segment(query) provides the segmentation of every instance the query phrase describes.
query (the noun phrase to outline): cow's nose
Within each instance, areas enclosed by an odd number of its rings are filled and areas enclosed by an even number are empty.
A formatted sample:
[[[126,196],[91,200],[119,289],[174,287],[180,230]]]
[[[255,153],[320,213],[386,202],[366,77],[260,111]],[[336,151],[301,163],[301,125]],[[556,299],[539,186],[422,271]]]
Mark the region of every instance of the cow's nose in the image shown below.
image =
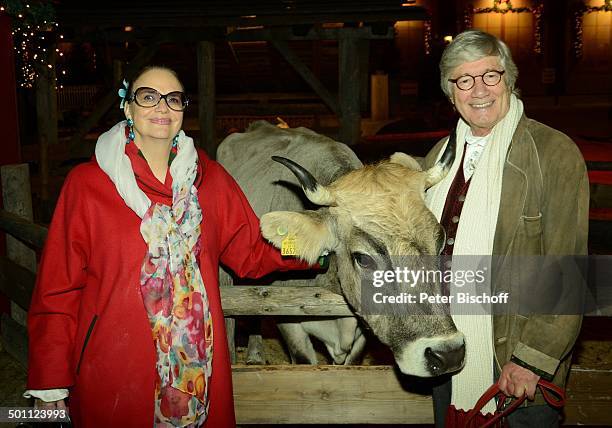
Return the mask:
[[[425,357],[427,366],[432,375],[435,376],[454,371],[459,370],[463,365],[465,354],[465,347],[463,343],[459,346],[452,349],[434,350],[430,347],[425,348]]]

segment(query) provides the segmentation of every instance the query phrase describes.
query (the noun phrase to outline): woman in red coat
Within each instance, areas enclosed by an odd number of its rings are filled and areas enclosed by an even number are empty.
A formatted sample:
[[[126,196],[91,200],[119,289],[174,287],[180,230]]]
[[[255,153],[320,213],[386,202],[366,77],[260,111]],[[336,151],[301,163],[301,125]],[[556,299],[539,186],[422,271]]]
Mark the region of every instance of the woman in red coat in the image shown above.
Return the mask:
[[[67,178],[56,207],[43,254],[28,319],[29,345],[28,394],[37,398],[40,406],[63,408],[69,395],[70,415],[76,428],[103,427],[166,427],[177,426],[225,428],[235,426],[229,357],[218,283],[218,264],[223,263],[239,276],[258,277],[275,270],[306,268],[305,264],[281,259],[280,254],[260,237],[259,222],[237,184],[220,165],[206,157],[180,129],[187,101],[182,84],[172,70],[151,66],[138,75],[124,95],[126,121],[119,123],[98,138],[95,159],[74,169]]]

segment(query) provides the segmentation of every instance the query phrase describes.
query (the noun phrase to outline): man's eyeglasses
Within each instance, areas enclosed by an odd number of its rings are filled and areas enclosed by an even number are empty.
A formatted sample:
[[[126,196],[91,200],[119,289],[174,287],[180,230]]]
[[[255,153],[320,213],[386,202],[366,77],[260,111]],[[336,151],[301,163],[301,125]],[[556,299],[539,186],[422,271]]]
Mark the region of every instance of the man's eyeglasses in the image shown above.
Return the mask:
[[[155,89],[147,87],[139,87],[128,100],[130,101],[135,101],[137,105],[146,108],[151,108],[157,106],[163,98],[166,102],[169,108],[175,111],[184,111],[187,106],[189,101],[184,93],[179,91],[171,92],[167,94],[161,94]]]
[[[505,70],[499,71],[495,70],[491,70],[481,75],[474,76],[467,74],[460,77],[456,79],[449,79],[448,78],[449,82],[455,83],[457,87],[461,90],[465,91],[469,90],[473,88],[475,84],[475,80],[477,77],[481,77],[484,84],[488,86],[493,86],[497,85],[500,81],[502,76],[505,72]]]

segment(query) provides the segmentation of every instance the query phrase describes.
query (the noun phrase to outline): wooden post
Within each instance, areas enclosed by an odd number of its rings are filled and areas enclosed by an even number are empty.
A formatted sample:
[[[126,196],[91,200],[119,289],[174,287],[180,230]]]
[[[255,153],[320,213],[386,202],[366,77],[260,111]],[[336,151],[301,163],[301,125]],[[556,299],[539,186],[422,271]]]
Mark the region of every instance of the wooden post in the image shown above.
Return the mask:
[[[370,85],[369,76],[370,44],[370,39],[360,39],[358,42],[359,59],[358,57],[359,64],[360,84],[360,112],[362,113],[367,112],[370,106],[369,103],[369,83]]]
[[[41,66],[37,66],[38,76],[35,83],[37,120],[39,136],[46,138],[48,144],[53,145],[57,144],[58,138],[58,126],[56,78],[54,68],[56,55],[55,54],[55,45],[52,45],[48,56],[48,63],[53,67]]]
[[[40,172],[39,170],[40,180],[40,202],[42,214],[45,220],[50,218],[54,208],[50,206],[49,193],[49,155],[48,157],[49,149],[48,141],[45,135],[40,134],[39,138]]]
[[[53,67],[41,66],[37,66],[38,76],[35,83],[36,109],[37,124],[38,130],[38,139],[40,150],[40,163],[41,205],[45,213],[48,209],[48,193],[49,171],[48,149],[49,145],[54,146],[58,145],[58,121],[56,76],[54,67],[56,60],[55,49],[55,45],[51,45],[48,56],[48,63]]]
[[[265,354],[262,333],[262,321],[259,317],[249,322],[249,333],[246,360],[246,364],[251,365],[265,365]]]
[[[237,359],[236,360],[235,337],[235,328],[236,320],[230,317],[226,317],[225,319],[226,335],[228,343],[228,347],[230,359],[231,364],[235,364]]]
[[[112,82],[122,82],[123,77],[124,79],[123,72],[123,63],[119,60],[114,59],[112,62],[113,78]]]
[[[206,151],[210,158],[215,159],[217,146],[215,123],[216,110],[215,89],[215,49],[214,42],[210,41],[199,41],[197,49],[198,85],[198,109],[200,129],[200,146]]]
[[[247,350],[246,365],[263,365],[265,364],[263,344],[263,337],[259,334],[253,334],[249,336]]]
[[[236,355],[235,335],[236,325],[236,319],[230,316],[226,316],[225,319],[226,337],[227,341],[230,360],[231,364],[235,364],[237,360]],[[219,276],[218,278],[219,286],[225,288],[233,288],[233,280],[231,276],[228,272],[221,268],[219,268]]]
[[[4,209],[7,211],[27,219],[33,222],[33,215],[30,184],[28,164],[20,164],[18,165],[6,165],[1,167],[0,170],[2,185],[2,193]],[[8,235],[6,240],[7,242],[7,256],[16,263],[32,272],[36,272],[36,255],[34,251],[12,236]],[[25,326],[26,322],[26,312],[18,306],[15,302],[11,302],[11,312],[13,319]]]
[[[343,28],[340,33],[339,42],[339,89],[340,111],[340,127],[339,140],[344,143],[350,145],[354,145],[359,141],[361,133],[360,114],[360,76],[358,39],[355,37],[353,28]]]
[[[312,60],[313,58],[312,66],[312,70],[313,74],[316,78],[320,80],[321,74],[321,56],[323,51],[322,46],[322,41],[320,40],[316,39],[312,41]]]

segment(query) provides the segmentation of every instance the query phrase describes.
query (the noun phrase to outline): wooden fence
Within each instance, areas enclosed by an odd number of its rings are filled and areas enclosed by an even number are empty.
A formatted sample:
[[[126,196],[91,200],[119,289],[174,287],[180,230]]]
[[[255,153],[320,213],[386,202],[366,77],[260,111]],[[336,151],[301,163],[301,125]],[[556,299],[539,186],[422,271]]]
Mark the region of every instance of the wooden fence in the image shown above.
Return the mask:
[[[398,373],[394,366],[270,366],[232,365],[236,415],[238,424],[427,424],[433,423],[431,397],[413,392],[413,380]],[[344,316],[352,314],[341,296],[317,287],[245,287],[222,288],[222,303],[226,317],[249,315],[268,316],[278,315],[301,316]],[[612,369],[574,367],[571,372],[567,389],[568,403],[565,408],[565,425],[612,425]],[[24,310],[28,309],[36,274],[4,256],[0,260],[0,291]],[[13,236],[29,246],[38,249],[42,248],[48,229],[16,215],[0,209],[0,229]],[[3,315],[1,337],[4,348],[25,366],[27,362],[27,340],[25,328],[7,315]]]

